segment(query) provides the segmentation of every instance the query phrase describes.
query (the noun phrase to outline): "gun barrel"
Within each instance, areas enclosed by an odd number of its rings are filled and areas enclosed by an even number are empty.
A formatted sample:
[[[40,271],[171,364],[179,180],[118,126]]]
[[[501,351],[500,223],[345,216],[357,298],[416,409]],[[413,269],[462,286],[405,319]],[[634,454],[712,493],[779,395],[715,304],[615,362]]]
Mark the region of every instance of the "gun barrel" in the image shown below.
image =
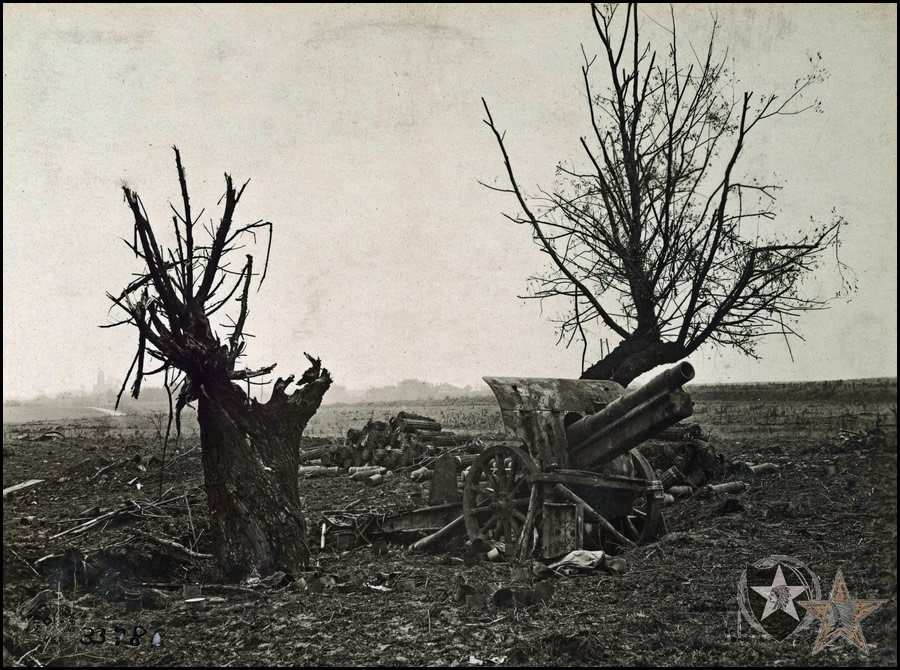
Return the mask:
[[[633,409],[657,396],[679,388],[694,377],[695,373],[693,366],[685,361],[661,373],[642,386],[620,397],[598,412],[582,418],[566,428],[567,443],[575,449],[598,431],[624,416]]]
[[[658,375],[641,387],[619,398],[600,411],[579,420],[567,427],[566,435],[570,449],[581,466],[590,466],[611,460],[661,430],[692,414],[692,406],[689,396],[679,388],[694,377],[694,369],[689,363],[683,362]]]

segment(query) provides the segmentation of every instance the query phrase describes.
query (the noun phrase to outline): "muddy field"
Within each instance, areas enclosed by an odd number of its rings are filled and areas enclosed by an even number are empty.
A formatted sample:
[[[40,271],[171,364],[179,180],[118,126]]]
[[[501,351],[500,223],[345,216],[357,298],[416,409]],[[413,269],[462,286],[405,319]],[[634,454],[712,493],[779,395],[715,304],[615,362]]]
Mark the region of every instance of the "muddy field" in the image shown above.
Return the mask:
[[[624,572],[592,571],[577,575],[548,577],[553,597],[532,606],[471,608],[457,598],[460,583],[487,595],[512,582],[508,564],[464,561],[462,537],[431,553],[412,553],[405,547],[414,537],[346,550],[314,550],[312,571],[297,580],[226,585],[211,583],[209,560],[175,549],[167,540],[202,555],[210,550],[197,439],[189,436],[160,478],[160,444],[154,435],[105,432],[108,422],[50,439],[35,440],[52,425],[35,423],[6,428],[3,453],[3,488],[34,478],[45,481],[4,498],[4,665],[297,665],[867,665],[897,665],[897,436],[857,443],[806,437],[802,428],[774,436],[745,430],[738,440],[719,439],[715,444],[731,461],[775,462],[778,473],[753,478],[750,490],[739,495],[678,500],[665,511],[669,534],[656,543],[624,552]],[[852,598],[888,601],[862,623],[870,654],[866,656],[842,639],[813,656],[818,623],[779,644],[738,623],[737,586],[746,565],[775,554],[794,556],[818,574],[826,598],[837,570],[841,570]],[[411,482],[408,471],[399,471],[380,488],[368,488],[344,475],[301,481],[311,527],[310,542],[317,548],[322,515],[389,514],[422,506],[430,484]],[[207,600],[205,610],[186,605],[183,586],[199,583]],[[141,611],[132,610],[126,592],[140,593]],[[101,520],[79,530],[86,519]]]

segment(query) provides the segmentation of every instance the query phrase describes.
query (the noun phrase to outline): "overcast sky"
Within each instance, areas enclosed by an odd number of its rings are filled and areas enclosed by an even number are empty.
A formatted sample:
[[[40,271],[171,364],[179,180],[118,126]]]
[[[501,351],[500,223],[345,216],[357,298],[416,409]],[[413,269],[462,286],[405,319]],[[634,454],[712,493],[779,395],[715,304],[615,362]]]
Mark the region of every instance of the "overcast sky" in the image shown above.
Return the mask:
[[[92,387],[99,369],[121,378],[131,361],[137,335],[126,328],[100,330],[108,318],[105,291],[119,291],[139,267],[119,238],[131,236],[132,223],[120,192],[123,180],[140,193],[154,222],[165,224],[178,191],[171,144],[181,148],[195,207],[217,217],[224,172],[251,182],[238,208],[238,221],[266,219],[276,224],[268,279],[250,305],[250,365],[278,362],[281,374],[303,371],[303,350],[321,357],[339,383],[356,389],[410,379],[475,385],[483,375],[578,376],[581,348],[556,346],[554,326],[546,319],[562,306],[517,299],[546,261],[524,231],[500,215],[515,208],[508,198],[477,185],[503,177],[503,163],[483,117],[480,97],[486,97],[525,187],[551,183],[556,161],[580,157],[578,139],[590,130],[580,83],[581,49],[598,52],[588,5],[45,5],[5,4],[3,10],[3,397]],[[851,222],[840,254],[856,273],[860,290],[849,300],[804,317],[799,327],[807,342],[793,341],[793,362],[782,340],[761,346],[762,362],[710,348],[692,357],[702,382],[829,379],[896,375],[896,8],[892,5],[677,5],[680,34],[702,47],[715,12],[741,83],[754,91],[785,90],[808,69],[808,54],[819,52],[831,76],[817,91],[825,112],[779,119],[747,144],[744,169],[782,182],[779,217],[792,228],[829,216],[833,207]],[[646,6],[640,13],[647,37],[669,10]],[[812,292],[834,293],[836,278],[827,272],[810,283]]]

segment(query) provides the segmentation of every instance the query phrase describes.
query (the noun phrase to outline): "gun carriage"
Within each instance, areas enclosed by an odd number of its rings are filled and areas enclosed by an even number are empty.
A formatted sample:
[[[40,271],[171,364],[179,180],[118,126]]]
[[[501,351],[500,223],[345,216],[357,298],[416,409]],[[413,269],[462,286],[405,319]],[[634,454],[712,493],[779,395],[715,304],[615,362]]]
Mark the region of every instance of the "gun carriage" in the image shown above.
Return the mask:
[[[485,377],[498,400],[506,429],[513,441],[486,449],[471,466],[464,485],[463,510],[467,533],[473,542],[503,543],[508,558],[514,550],[519,559],[540,548],[548,524],[540,522],[549,502],[573,504],[585,521],[596,524],[604,549],[611,543],[626,547],[654,540],[662,530],[663,484],[636,446],[693,413],[691,397],[680,387],[694,377],[693,367],[685,361],[654,377],[649,383],[628,393],[616,382],[566,379]]]

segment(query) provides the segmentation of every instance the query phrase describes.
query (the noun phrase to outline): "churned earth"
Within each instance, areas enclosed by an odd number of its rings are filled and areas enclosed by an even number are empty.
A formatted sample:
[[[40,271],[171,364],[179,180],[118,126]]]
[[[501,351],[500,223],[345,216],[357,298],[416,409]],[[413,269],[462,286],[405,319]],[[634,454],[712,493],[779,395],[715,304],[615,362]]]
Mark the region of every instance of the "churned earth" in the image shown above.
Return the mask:
[[[669,534],[656,543],[624,552],[625,570],[550,577],[552,597],[532,606],[499,607],[489,598],[501,585],[527,589],[536,576],[512,583],[508,564],[464,561],[462,537],[429,554],[408,551],[408,541],[365,543],[349,550],[318,549],[321,516],[389,514],[422,506],[429,484],[410,481],[408,469],[372,489],[343,475],[302,481],[313,549],[311,572],[288,579],[251,580],[240,585],[211,583],[206,509],[197,438],[182,443],[178,456],[170,454],[160,482],[160,445],[147,437],[82,436],[37,438],[50,426],[33,422],[7,434],[3,449],[3,488],[36,478],[45,481],[4,497],[4,665],[158,666],[351,665],[535,666],[562,665],[897,665],[897,439],[849,442],[791,437],[718,444],[728,459],[777,464],[777,473],[746,479],[751,488],[740,495],[682,498],[665,508]],[[739,580],[748,565],[772,555],[788,555],[804,563],[819,577],[825,599],[839,569],[852,598],[887,601],[861,622],[869,654],[840,638],[817,654],[811,652],[821,625],[817,622],[778,643],[738,619]],[[460,583],[488,597],[482,610],[460,601]],[[185,604],[184,584],[201,583],[205,609]],[[141,611],[129,609],[126,592],[140,592]]]

